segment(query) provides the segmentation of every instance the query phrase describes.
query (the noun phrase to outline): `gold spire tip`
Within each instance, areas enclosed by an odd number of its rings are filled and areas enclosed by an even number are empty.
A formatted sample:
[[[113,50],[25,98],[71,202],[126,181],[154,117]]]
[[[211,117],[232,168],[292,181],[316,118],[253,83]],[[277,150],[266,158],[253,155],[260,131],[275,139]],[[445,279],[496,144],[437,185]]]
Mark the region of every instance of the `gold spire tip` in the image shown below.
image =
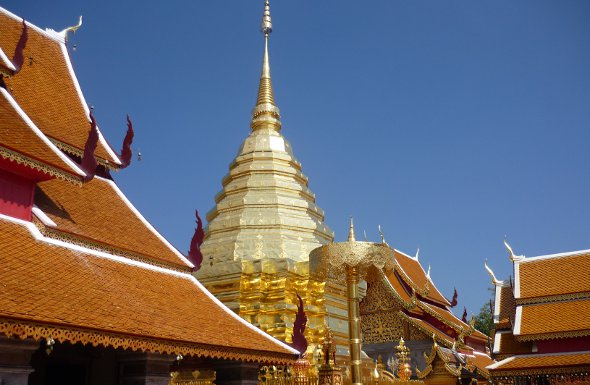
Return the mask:
[[[356,241],[355,236],[353,220],[353,218],[351,215],[350,220],[350,224],[349,229],[348,240],[349,242],[353,242]]]
[[[272,32],[272,21],[270,13],[270,7],[269,0],[266,0],[264,10],[261,27],[261,30],[266,36]]]
[[[259,86],[258,94],[256,104],[252,114],[251,127],[253,131],[262,128],[270,128],[279,131],[281,128],[280,115],[279,110],[275,103],[270,73],[270,68],[268,46],[269,35],[272,31],[272,22],[270,14],[270,8],[269,1],[266,0],[264,10],[261,27],[265,40],[262,71]]]

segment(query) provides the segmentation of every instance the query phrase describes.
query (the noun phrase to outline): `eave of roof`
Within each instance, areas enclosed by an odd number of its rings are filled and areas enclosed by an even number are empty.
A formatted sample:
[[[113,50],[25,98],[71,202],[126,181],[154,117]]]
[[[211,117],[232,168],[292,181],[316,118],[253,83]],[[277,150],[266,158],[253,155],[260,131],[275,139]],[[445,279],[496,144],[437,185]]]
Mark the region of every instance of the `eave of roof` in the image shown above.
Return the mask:
[[[423,332],[427,335],[434,336],[436,342],[444,346],[448,347],[452,347],[454,342],[452,338],[424,320],[409,316],[402,311],[399,311],[398,314],[405,320]]]
[[[498,331],[494,334],[494,338],[493,353],[496,355],[500,355],[505,356],[507,355],[533,353],[532,349],[533,347],[532,342],[521,342],[517,341],[511,331],[507,330],[503,331]]]
[[[60,342],[82,343],[163,353],[264,362],[288,363],[294,361],[298,354],[294,349],[268,335],[244,320],[223,305],[200,284],[192,275],[146,264],[115,255],[85,248],[54,239],[45,238],[32,223],[0,215],[0,243],[10,246],[10,256],[0,268],[3,285],[0,310],[0,332],[22,338],[53,338]],[[43,279],[39,279],[38,272],[43,272]]]
[[[522,259],[515,262],[514,266],[515,274],[515,298],[518,304],[552,301],[570,298],[579,298],[590,297],[590,281],[587,276],[587,272],[590,268],[590,250],[582,250],[573,252],[556,254]]]
[[[46,236],[61,239],[88,247],[123,254],[131,258],[144,260],[161,266],[172,267],[183,270],[188,270],[194,266],[156,230],[131,203],[113,181],[96,176],[94,179],[80,187],[54,180],[38,183],[35,204],[57,225],[56,227],[45,225],[42,229]]]
[[[85,174],[78,165],[61,152],[37,127],[24,112],[6,89],[0,87],[0,156],[34,168],[47,174],[80,184]]]
[[[524,355],[512,356],[487,367],[493,377],[505,376],[551,374],[560,374],[584,372],[590,370],[590,352],[575,352],[571,353],[530,354]]]
[[[590,314],[590,299],[583,300],[566,301],[516,306],[516,314],[513,332],[518,341],[526,341],[540,339],[550,339],[572,337],[586,336],[590,335],[590,317],[580,316]]]

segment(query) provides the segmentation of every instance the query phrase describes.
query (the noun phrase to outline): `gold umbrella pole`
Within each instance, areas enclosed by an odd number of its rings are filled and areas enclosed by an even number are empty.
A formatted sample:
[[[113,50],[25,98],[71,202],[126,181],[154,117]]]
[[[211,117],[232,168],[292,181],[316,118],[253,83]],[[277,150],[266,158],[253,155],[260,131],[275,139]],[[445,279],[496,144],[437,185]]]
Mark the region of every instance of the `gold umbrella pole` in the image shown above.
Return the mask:
[[[347,276],[348,309],[349,319],[350,354],[351,358],[351,373],[352,385],[362,385],[361,364],[361,347],[360,324],[359,295],[358,297],[359,271],[356,266],[347,266],[346,272]]]
[[[356,241],[353,224],[351,219],[349,234],[347,242],[331,243],[315,249],[310,253],[310,264],[316,265],[316,273],[321,277],[330,277],[337,280],[346,279],[347,284],[348,306],[350,349],[351,373],[352,385],[362,385],[361,358],[361,349],[360,316],[358,286],[360,279],[366,276],[368,270],[372,268],[382,269],[387,266],[391,269],[394,259],[394,252],[382,238],[382,243],[375,243],[364,241]]]

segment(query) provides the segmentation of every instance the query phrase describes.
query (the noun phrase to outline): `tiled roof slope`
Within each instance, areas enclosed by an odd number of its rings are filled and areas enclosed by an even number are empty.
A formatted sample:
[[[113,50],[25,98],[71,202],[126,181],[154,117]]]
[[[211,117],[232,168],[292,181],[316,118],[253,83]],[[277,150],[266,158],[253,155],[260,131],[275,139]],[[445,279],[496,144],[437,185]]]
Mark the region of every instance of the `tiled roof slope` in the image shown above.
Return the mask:
[[[517,307],[517,311],[516,322],[514,328],[514,333],[517,337],[534,336],[538,339],[572,336],[590,335],[590,299],[570,301],[525,305]]]
[[[16,69],[12,62],[10,60],[2,49],[1,47],[0,49],[0,73],[10,76],[14,74],[14,72]]]
[[[46,338],[50,336],[59,341],[90,343],[160,352],[257,361],[289,362],[297,358],[293,350],[245,322],[222,305],[189,274],[151,266],[124,258],[82,249],[61,246],[59,241],[45,240],[32,224],[0,216],[0,244],[4,245],[0,254],[0,332],[26,337]],[[15,320],[20,326],[10,326]]]
[[[515,301],[512,287],[508,285],[504,286],[501,286],[496,289],[498,297],[496,299],[494,321],[496,329],[501,329],[510,328],[515,318]]]
[[[444,323],[452,325],[458,330],[462,328],[466,331],[470,329],[470,326],[462,321],[446,308],[441,308],[436,306],[421,302],[418,306],[427,311],[427,313],[432,314],[436,318],[440,319]],[[475,338],[479,339],[483,341],[487,341],[488,337],[484,334],[478,331],[479,330],[474,330],[471,336]]]
[[[429,323],[419,318],[411,317],[401,313],[403,318],[415,326],[420,330],[426,334],[430,336],[434,335],[437,342],[445,346],[450,347],[453,345],[454,340],[446,334],[441,331]]]
[[[486,378],[489,378],[489,372],[486,367],[496,362],[487,355],[476,351],[472,355],[468,355],[469,362],[473,364]]]
[[[90,127],[88,109],[81,93],[74,73],[63,37],[54,32],[45,32],[28,22],[28,40],[24,51],[25,61],[19,73],[5,80],[6,85],[17,102],[35,124],[49,137],[78,149],[81,155]],[[0,47],[4,52],[13,53],[22,32],[22,20],[4,9],[0,7]],[[102,136],[95,154],[112,165],[120,163]]]
[[[389,284],[391,289],[402,303],[408,313],[411,320],[417,319],[421,319],[425,313],[430,315],[454,330],[457,334],[461,333],[461,329],[466,332],[470,331],[471,327],[455,316],[448,308],[449,303],[436,288],[433,282],[429,279],[418,261],[414,258],[395,250],[395,258],[398,265],[392,270],[386,270],[383,276]],[[429,334],[435,333],[444,335],[446,340],[453,340],[447,334],[424,320],[415,323],[418,328],[426,328],[425,332]],[[422,289],[426,286],[426,282],[429,282],[429,290],[425,296],[429,300],[436,304],[426,302],[421,300],[421,296],[417,293],[414,299],[408,291],[407,286],[414,288]],[[468,336],[484,344],[487,341],[488,337],[477,330],[473,330]],[[400,266],[402,270],[398,270]]]
[[[78,239],[67,239],[73,242],[79,241],[95,243],[97,247],[102,248],[109,246],[115,248],[115,252],[125,251],[138,254],[154,262],[187,270],[191,266],[189,262],[154,229],[128,201],[113,181],[101,178],[96,176],[93,180],[80,187],[57,179],[38,183],[35,198],[35,204],[53,221],[58,225],[54,228],[47,227],[48,236],[55,237],[58,231],[58,238],[64,235],[74,235]]]
[[[428,281],[429,290],[426,298],[443,305],[448,306],[450,305],[449,301],[440,293],[431,280],[427,276],[419,261],[395,249],[395,259],[402,271],[402,276],[406,276],[412,282],[408,282],[408,284],[415,285],[418,290],[421,290],[425,288]]]
[[[496,332],[494,336],[494,342],[493,353],[502,357],[504,357],[515,354],[521,354],[532,353],[532,342],[518,342],[514,337],[511,331],[505,331],[501,332]]]
[[[410,304],[412,299],[410,294],[404,285],[403,285],[393,269],[389,269],[384,271],[384,275],[391,286],[391,287],[399,297],[404,304]]]
[[[0,147],[4,148],[0,152],[0,156],[5,157],[14,158],[15,153],[23,156],[20,160],[34,165],[34,167],[42,171],[64,177],[76,178],[80,181],[84,174],[79,168],[47,139],[30,121],[5,89],[0,88]]]
[[[564,295],[569,295],[588,292],[590,296],[590,251],[585,251],[552,256],[530,258],[517,262],[515,266],[517,271],[516,279],[517,295],[517,299],[527,299],[531,298]]]

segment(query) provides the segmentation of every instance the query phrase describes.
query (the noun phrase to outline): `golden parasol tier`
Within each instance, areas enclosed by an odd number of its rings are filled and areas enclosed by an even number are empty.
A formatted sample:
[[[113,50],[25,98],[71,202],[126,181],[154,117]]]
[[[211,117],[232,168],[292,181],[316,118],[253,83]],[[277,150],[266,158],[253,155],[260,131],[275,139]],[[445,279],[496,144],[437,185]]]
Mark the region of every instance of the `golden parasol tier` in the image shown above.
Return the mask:
[[[384,240],[380,243],[356,241],[354,233],[354,227],[351,219],[348,241],[328,244],[315,249],[310,254],[310,260],[315,262],[313,269],[319,277],[328,277],[339,280],[346,279],[347,287],[350,349],[352,385],[361,385],[361,344],[359,298],[358,286],[359,282],[372,266],[381,269],[391,266],[394,262],[394,251]]]

